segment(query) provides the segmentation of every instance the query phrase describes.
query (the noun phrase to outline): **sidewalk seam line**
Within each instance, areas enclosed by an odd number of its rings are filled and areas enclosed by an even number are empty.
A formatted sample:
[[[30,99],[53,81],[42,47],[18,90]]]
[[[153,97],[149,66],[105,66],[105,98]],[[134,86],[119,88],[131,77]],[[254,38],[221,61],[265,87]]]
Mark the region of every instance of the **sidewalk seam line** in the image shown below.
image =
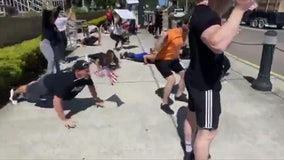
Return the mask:
[[[160,86],[159,83],[154,73],[154,71],[152,67],[153,66],[147,66],[150,68],[152,75],[152,76],[155,81],[158,88],[159,90]],[[172,115],[168,115],[172,121],[173,124],[176,129],[177,127],[175,120],[176,114]],[[138,35],[136,33],[136,37],[138,40],[138,42],[143,51],[144,53],[145,51],[144,46],[142,44],[140,39]],[[179,137],[178,133],[176,132],[178,137]]]

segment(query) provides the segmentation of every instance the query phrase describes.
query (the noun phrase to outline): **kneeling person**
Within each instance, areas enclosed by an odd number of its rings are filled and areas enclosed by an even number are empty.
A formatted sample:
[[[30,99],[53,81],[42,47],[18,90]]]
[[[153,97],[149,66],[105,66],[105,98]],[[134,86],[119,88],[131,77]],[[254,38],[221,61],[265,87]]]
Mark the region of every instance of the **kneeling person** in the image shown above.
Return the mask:
[[[69,72],[57,74],[50,74],[43,77],[26,85],[21,86],[14,91],[12,88],[10,100],[14,103],[19,95],[23,94],[24,98],[28,100],[35,101],[39,101],[43,98],[49,95],[53,96],[53,106],[58,115],[61,120],[65,121],[65,126],[69,128],[73,128],[76,126],[74,122],[69,119],[67,119],[65,113],[64,115],[63,102],[65,100],[70,100],[77,96],[83,89],[87,85],[91,94],[94,98],[97,106],[103,107],[103,102],[97,95],[96,89],[92,80],[89,73],[89,63],[83,60],[78,60],[73,66],[73,71]]]

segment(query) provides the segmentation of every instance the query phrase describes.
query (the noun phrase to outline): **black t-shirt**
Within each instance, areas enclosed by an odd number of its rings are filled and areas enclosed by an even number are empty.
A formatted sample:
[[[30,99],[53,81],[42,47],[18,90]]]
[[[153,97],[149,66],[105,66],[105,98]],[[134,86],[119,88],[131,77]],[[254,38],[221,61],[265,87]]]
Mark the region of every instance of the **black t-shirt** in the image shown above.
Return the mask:
[[[217,91],[221,90],[221,85],[220,81],[222,70],[223,54],[216,54],[212,51],[205,45],[201,39],[201,35],[205,30],[214,25],[221,25],[221,19],[216,12],[215,12],[206,5],[197,5],[192,15],[190,22],[190,27],[189,40],[191,59],[190,65],[186,73],[189,80],[189,84],[196,89],[204,91],[213,89]]]
[[[62,38],[58,30],[55,25],[54,25],[47,27],[43,27],[42,30],[42,39],[46,39],[50,41],[51,46],[56,46],[60,44],[62,41],[63,43]]]
[[[158,24],[162,24],[163,18],[162,12],[160,11],[156,11],[155,16],[155,23]]]
[[[85,85],[93,85],[93,82],[91,78],[87,79],[81,78],[76,78],[75,73],[73,72],[65,72],[67,73],[51,74],[47,75],[44,79],[44,84],[50,93],[50,94],[55,95],[65,100],[69,100],[74,98],[79,92],[81,92]]]

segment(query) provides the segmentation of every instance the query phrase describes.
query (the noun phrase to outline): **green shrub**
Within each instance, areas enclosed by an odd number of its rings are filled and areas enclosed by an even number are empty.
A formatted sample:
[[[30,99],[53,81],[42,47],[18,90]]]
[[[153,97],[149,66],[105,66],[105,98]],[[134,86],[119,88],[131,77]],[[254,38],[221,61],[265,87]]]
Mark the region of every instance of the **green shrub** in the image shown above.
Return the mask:
[[[7,94],[3,95],[3,91],[4,92],[8,93],[9,88],[22,84],[22,80],[27,73],[34,72],[40,73],[46,66],[46,62],[41,53],[39,48],[40,40],[40,36],[31,40],[27,40],[22,42],[22,43],[11,46],[0,48],[0,90],[1,94],[0,103],[7,100]],[[99,25],[105,21],[105,16],[100,17],[85,23]]]
[[[39,69],[43,69],[42,68],[38,68],[40,67],[42,62],[40,62],[41,56],[39,49],[40,38],[39,37],[34,39],[25,41],[19,44],[14,45],[3,48],[0,49],[0,88],[10,87],[12,85],[16,85],[21,78],[22,76],[25,72]]]
[[[73,9],[76,14],[86,13],[89,12],[85,9],[81,7],[77,7],[73,8]]]
[[[94,25],[99,26],[106,21],[106,16],[103,16],[96,19],[92,20],[91,20],[87,22],[85,22],[85,25]]]

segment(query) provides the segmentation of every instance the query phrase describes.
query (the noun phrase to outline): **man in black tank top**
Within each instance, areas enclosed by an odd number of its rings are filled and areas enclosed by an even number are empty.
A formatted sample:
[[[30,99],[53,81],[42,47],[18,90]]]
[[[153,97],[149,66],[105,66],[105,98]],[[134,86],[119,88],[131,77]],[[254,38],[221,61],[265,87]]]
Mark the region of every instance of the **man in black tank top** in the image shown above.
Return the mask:
[[[188,105],[190,112],[188,113],[188,117],[197,116],[195,120],[190,120],[189,117],[185,123],[185,149],[187,154],[185,158],[190,159],[194,155],[196,160],[208,160],[210,145],[217,133],[219,118],[221,111],[220,95],[221,85],[220,79],[222,74],[224,57],[223,53],[229,45],[239,30],[239,25],[243,15],[253,4],[253,0],[236,0],[236,5],[226,23],[221,26],[221,18],[220,16],[230,4],[230,1],[226,0],[200,0],[194,11],[191,18],[190,24],[189,45],[190,45],[191,61],[190,65],[185,74],[185,82],[189,95],[189,101]],[[194,144],[190,144],[193,140],[191,134],[195,132],[197,128],[197,134],[195,138]]]

